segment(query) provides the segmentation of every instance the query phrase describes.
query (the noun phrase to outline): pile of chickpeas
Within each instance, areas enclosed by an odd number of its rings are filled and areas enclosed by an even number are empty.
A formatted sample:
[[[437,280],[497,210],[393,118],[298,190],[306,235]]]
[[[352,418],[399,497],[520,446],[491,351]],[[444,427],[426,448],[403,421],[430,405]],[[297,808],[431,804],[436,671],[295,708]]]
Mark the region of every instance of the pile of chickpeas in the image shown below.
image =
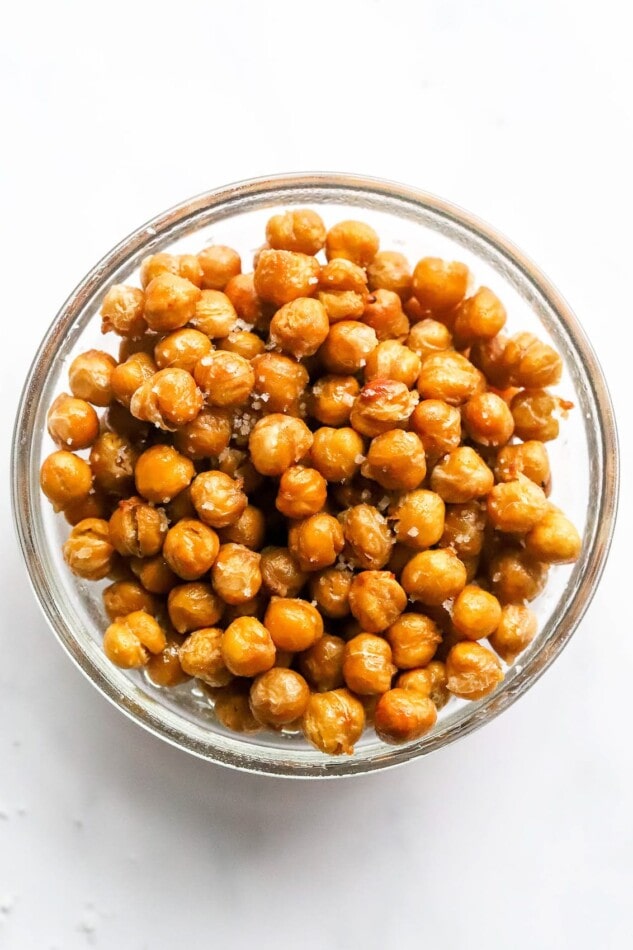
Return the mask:
[[[143,668],[154,685],[172,688],[194,677],[209,695],[218,721],[227,729],[249,734],[264,728],[298,732],[325,754],[351,753],[368,722],[385,743],[411,742],[428,733],[449,697],[480,701],[501,683],[504,670],[535,638],[538,622],[527,604],[543,591],[550,567],[578,558],[582,542],[572,523],[549,501],[550,471],[547,449],[570,405],[549,390],[561,380],[562,361],[553,348],[527,331],[505,336],[506,311],[500,299],[487,287],[476,287],[466,265],[425,256],[412,268],[400,252],[379,249],[379,235],[366,223],[346,220],[327,230],[319,214],[306,208],[275,214],[266,226],[266,241],[246,274],[236,250],[215,244],[196,255],[157,253],[142,262],[139,286],[112,285],[102,301],[102,330],[120,337],[118,357],[94,349],[77,356],[69,367],[69,392],[58,395],[48,413],[48,431],[58,447],[41,465],[41,490],[73,527],[62,551],[69,569],[82,579],[111,581],[102,594],[109,625],[102,641],[106,656],[122,669]]]

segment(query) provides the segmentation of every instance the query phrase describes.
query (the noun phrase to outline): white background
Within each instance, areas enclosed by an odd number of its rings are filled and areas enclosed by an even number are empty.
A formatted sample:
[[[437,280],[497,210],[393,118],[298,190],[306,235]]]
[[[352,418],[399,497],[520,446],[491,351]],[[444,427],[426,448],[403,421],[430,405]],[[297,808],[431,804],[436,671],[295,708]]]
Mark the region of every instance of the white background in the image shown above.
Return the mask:
[[[0,47],[2,112],[0,445],[5,460],[20,387],[37,343],[67,293],[100,256],[141,221],[187,196],[236,179],[289,170],[336,169],[397,179],[450,198],[496,225],[539,262],[567,296],[590,335],[607,374],[619,419],[624,475],[619,527],[602,585],[572,644],[542,680],[505,715],[469,739],[405,768],[352,781],[297,783],[238,774],[191,759],[142,732],[102,699],[67,659],[40,617],[14,540],[9,511],[7,465],[2,471],[0,714],[0,946],[13,950],[96,947],[135,950],[171,947],[338,948],[622,948],[632,946],[633,839],[631,788],[633,769],[629,695],[633,660],[630,597],[631,367],[632,67],[624,3],[551,0],[284,2],[61,2],[14,3],[5,12]]]

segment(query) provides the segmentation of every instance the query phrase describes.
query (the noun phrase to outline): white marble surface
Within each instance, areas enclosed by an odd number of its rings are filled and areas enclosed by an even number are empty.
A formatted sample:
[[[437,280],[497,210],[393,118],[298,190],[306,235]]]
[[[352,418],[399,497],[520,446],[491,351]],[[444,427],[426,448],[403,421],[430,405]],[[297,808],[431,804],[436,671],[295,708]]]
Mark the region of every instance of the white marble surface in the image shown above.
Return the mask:
[[[105,6],[73,2],[12,4],[0,37],[3,157],[0,245],[2,265],[1,442],[6,459],[14,408],[34,347],[68,290],[106,249],[150,214],[207,187],[265,172],[331,167],[400,179],[453,199],[501,228],[542,265],[577,309],[609,377],[620,423],[624,479],[619,528],[603,583],[575,639],[549,673],[503,717],[465,741],[406,768],[354,781],[295,783],[236,774],[195,761],[145,734],[106,703],[71,665],[44,624],[31,594],[10,525],[6,463],[2,473],[0,725],[0,946],[9,950],[73,950],[89,946],[138,950],[186,945],[302,949],[427,946],[436,950],[629,947],[633,925],[632,750],[628,691],[633,654],[629,605],[631,505],[630,293],[633,137],[630,103],[633,74],[621,4],[554,0],[458,2],[245,3],[127,4],[114,0]]]

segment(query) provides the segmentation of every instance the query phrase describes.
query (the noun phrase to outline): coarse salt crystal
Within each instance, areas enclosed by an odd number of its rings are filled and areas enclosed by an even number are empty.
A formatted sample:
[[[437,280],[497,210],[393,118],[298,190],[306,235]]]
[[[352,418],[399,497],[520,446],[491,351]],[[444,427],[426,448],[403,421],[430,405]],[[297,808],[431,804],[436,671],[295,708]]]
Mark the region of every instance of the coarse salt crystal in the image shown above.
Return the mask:
[[[354,396],[350,393],[346,393],[342,396],[341,401],[344,405],[351,406],[353,405],[355,400]]]
[[[354,460],[355,464],[359,465],[366,460],[366,456],[360,453],[359,453],[355,456]]]

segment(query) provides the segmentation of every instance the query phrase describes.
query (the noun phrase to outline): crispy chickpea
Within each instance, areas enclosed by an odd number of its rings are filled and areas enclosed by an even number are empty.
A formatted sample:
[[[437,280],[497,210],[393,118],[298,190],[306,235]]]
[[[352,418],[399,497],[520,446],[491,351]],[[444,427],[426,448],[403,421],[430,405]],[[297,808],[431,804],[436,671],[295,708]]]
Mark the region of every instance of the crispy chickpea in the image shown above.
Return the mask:
[[[505,401],[493,392],[477,393],[466,403],[463,409],[463,421],[466,430],[471,439],[481,445],[488,447],[497,447],[505,445],[512,436],[514,428],[514,422],[511,411]]]
[[[238,676],[255,676],[272,668],[275,661],[275,645],[267,628],[258,620],[254,617],[244,616],[236,619],[226,628],[222,641],[222,655],[225,663],[231,672]]]
[[[242,479],[244,491],[249,494],[255,491],[263,482],[263,477],[254,467],[246,452],[237,448],[229,447],[219,454],[217,466],[218,470],[236,479]]]
[[[107,291],[101,307],[102,333],[112,331],[120,336],[137,339],[145,333],[147,326],[143,315],[144,309],[144,296],[143,291],[135,287],[123,285],[114,285]]]
[[[327,233],[325,245],[326,255],[328,262],[334,258],[344,258],[364,268],[371,264],[378,251],[379,245],[379,238],[374,229],[366,223],[352,220],[345,220],[333,226]]]
[[[113,396],[120,404],[129,409],[133,395],[145,381],[152,378],[157,371],[157,367],[153,357],[143,351],[132,355],[113,369],[111,377],[111,387]]]
[[[117,364],[115,359],[108,353],[93,349],[78,355],[72,362],[69,368],[68,375],[70,388],[73,396],[99,407],[107,407],[112,400],[111,378],[113,371]]]
[[[418,401],[418,393],[410,392],[405,383],[386,378],[375,378],[370,382],[365,383],[355,400],[350,415],[350,422],[353,428],[363,435],[373,437],[393,429],[405,426]]]
[[[331,261],[321,270],[318,294],[318,298],[326,310],[330,323],[345,319],[349,320],[358,319],[362,317],[368,296],[367,283],[367,277],[363,269],[350,261],[340,258]]]
[[[420,358],[406,346],[396,340],[383,340],[368,357],[364,372],[366,382],[371,382],[379,378],[400,382],[408,388],[414,387],[420,372],[421,364]]]
[[[254,717],[263,724],[277,729],[288,725],[299,719],[305,711],[310,695],[310,690],[303,676],[291,669],[276,667],[257,676],[250,689],[250,704]]]
[[[301,460],[310,450],[313,440],[313,435],[302,420],[277,413],[273,413],[259,420],[255,425],[249,437],[249,447],[252,464],[263,475],[274,477],[279,476],[287,469]]]
[[[197,303],[201,295],[200,289],[190,281],[177,275],[166,272],[162,272],[152,279],[145,290],[145,296],[144,317],[150,329],[159,332],[170,332],[186,325],[194,316]]]
[[[490,636],[496,630],[501,618],[502,611],[499,602],[495,596],[475,585],[469,584],[458,594],[453,607],[452,616],[453,624],[458,633],[470,640],[479,640]]]
[[[110,542],[119,554],[128,557],[150,557],[159,553],[168,530],[168,521],[164,512],[151,506],[138,497],[132,497],[119,502],[109,521],[109,532]]]
[[[317,351],[328,335],[330,326],[327,313],[321,303],[317,300],[307,297],[294,299],[277,310],[270,324],[270,340],[283,351],[299,359],[312,355]]]
[[[423,489],[418,489],[402,495],[393,507],[390,515],[395,521],[395,531],[396,539],[410,548],[421,550],[432,546],[439,542],[443,535],[445,523],[445,504],[439,495],[434,492]]]
[[[202,521],[214,528],[223,528],[235,523],[242,514],[248,503],[247,497],[242,490],[241,481],[233,479],[229,476],[216,470],[200,473],[193,481],[191,488],[191,499],[198,515]]]
[[[443,532],[439,544],[442,548],[451,548],[460,559],[477,557],[481,552],[484,540],[484,532],[486,525],[486,513],[484,504],[475,501],[456,504],[451,504],[446,507]]]
[[[128,440],[139,447],[148,440],[150,429],[149,424],[132,416],[127,408],[115,400],[108,408],[104,414],[102,421],[105,428]]]
[[[314,432],[311,450],[311,460],[314,467],[328,482],[339,482],[352,477],[359,469],[364,457],[363,453],[364,445],[362,438],[354,429],[347,427],[337,429],[329,427],[321,427]]]
[[[468,268],[460,262],[449,262],[436,258],[427,257],[420,260],[416,265],[413,272],[412,289],[414,295],[424,310],[436,313],[444,313],[453,310],[463,299],[467,290],[469,275]]]
[[[421,440],[427,455],[434,456],[442,455],[458,447],[461,441],[461,416],[458,409],[441,400],[427,399],[420,402],[415,408],[410,418],[410,427],[418,435]]]
[[[230,280],[223,291],[233,304],[238,317],[246,324],[267,330],[269,305],[264,302],[256,293],[254,283],[254,273],[237,275]]]
[[[171,527],[167,533],[163,547],[163,556],[174,573],[184,580],[191,581],[196,580],[208,571],[216,561],[220,547],[220,542],[216,533],[210,528],[197,519],[184,518]]]
[[[266,516],[262,510],[249,504],[244,510],[235,523],[221,530],[221,538],[223,543],[232,542],[258,552],[264,543],[266,527]]]
[[[250,708],[249,699],[249,682],[237,679],[214,692],[214,710],[217,720],[227,729],[233,732],[249,734],[257,732],[262,728],[260,723],[255,719]]]
[[[267,547],[262,551],[260,565],[265,590],[271,594],[283,598],[295,598],[308,579],[308,574],[300,570],[297,561],[288,548],[280,547]]]
[[[403,254],[395,251],[379,251],[367,268],[367,275],[370,290],[375,291],[381,289],[387,290],[397,293],[402,300],[408,299],[412,291],[412,276],[409,262]]]
[[[550,481],[550,468],[549,459],[546,447],[540,441],[530,440],[522,443],[504,446],[497,455],[494,470],[495,478],[500,482],[506,482],[514,480],[521,474],[547,491]]]
[[[159,371],[140,386],[133,395],[130,404],[130,412],[134,417],[151,423],[164,430],[172,431],[193,421],[201,410],[203,401],[202,395],[190,373],[183,369],[171,367]]]
[[[560,381],[563,366],[561,357],[553,348],[528,332],[522,332],[511,337],[507,342],[503,351],[502,364],[507,374],[508,381],[511,385],[533,389],[540,389],[555,385]]]
[[[495,631],[489,638],[490,644],[497,654],[507,663],[512,663],[521,652],[527,648],[536,635],[538,628],[537,617],[527,606],[510,604],[503,607],[500,620]]]
[[[103,598],[104,608],[108,618],[112,621],[138,610],[142,610],[151,615],[155,615],[157,611],[157,602],[154,596],[147,591],[138,581],[130,580],[115,581],[103,590]]]
[[[349,597],[350,611],[359,622],[364,630],[370,633],[378,633],[390,627],[405,609],[407,601],[406,593],[396,580],[394,575],[388,571],[367,570],[360,573],[354,577],[350,589]]]
[[[165,648],[167,643],[165,632],[154,618],[142,610],[138,610],[113,622],[106,630],[103,641],[103,648],[106,655],[111,662],[123,669],[138,668],[146,665],[151,654],[158,654]]]
[[[194,370],[194,378],[203,393],[208,404],[219,407],[237,407],[245,404],[253,389],[255,379],[253,370],[248,360],[236,354],[221,350],[215,350],[200,359]]]
[[[504,363],[504,353],[508,340],[504,334],[500,333],[490,339],[479,340],[472,344],[469,351],[469,359],[477,368],[481,370],[491,385],[500,390],[506,390],[510,385],[510,381],[508,369]]]
[[[174,432],[174,445],[182,454],[192,459],[200,459],[218,456],[228,447],[232,433],[232,418],[229,410],[217,408],[205,408],[191,421],[180,427]]]
[[[311,415],[324,425],[333,427],[346,426],[349,421],[351,411],[354,401],[360,390],[359,384],[353,376],[333,375],[327,375],[319,378],[312,387],[311,394]]]
[[[164,337],[157,343],[154,353],[157,366],[161,369],[165,369],[173,367],[192,373],[198,360],[211,351],[212,347],[209,337],[198,330],[187,327],[176,331]]]
[[[137,449],[129,439],[124,438],[116,433],[106,431],[101,433],[93,444],[90,452],[89,461],[95,484],[99,488],[107,494],[125,497],[132,493],[134,482],[135,465],[140,461]]]
[[[484,375],[462,355],[453,351],[445,351],[432,354],[424,358],[417,386],[422,399],[439,399],[451,405],[458,406],[466,402],[478,392],[484,391],[485,383]]]
[[[394,662],[399,669],[411,669],[427,665],[432,659],[442,638],[439,629],[432,619],[421,613],[403,613],[387,630],[385,636],[391,647]]]
[[[291,408],[300,398],[309,382],[308,373],[304,366],[285,356],[274,353],[264,353],[252,359],[252,367],[255,375],[254,384],[255,397],[265,404],[266,411],[270,413],[284,412]]]
[[[502,551],[491,560],[488,571],[492,591],[502,604],[522,604],[533,600],[542,592],[546,583],[548,570],[547,566],[523,550],[511,550]]]
[[[99,432],[99,420],[94,408],[84,400],[62,393],[53,401],[47,415],[47,428],[52,439],[61,448],[77,451],[87,448],[93,443]]]
[[[328,373],[349,374],[354,374],[363,368],[366,364],[367,359],[378,343],[375,331],[370,327],[357,321],[349,320],[342,320],[331,326],[327,337],[318,352]]]
[[[387,490],[412,490],[418,487],[426,475],[426,464],[424,448],[420,439],[415,433],[394,429],[377,436],[371,441],[366,460],[360,468],[363,475],[376,481]]]
[[[333,564],[344,547],[344,540],[343,529],[336,518],[326,513],[318,513],[298,522],[289,535],[289,549],[296,559],[301,570],[310,572],[321,570]]]
[[[82,459],[68,451],[61,450],[52,453],[43,462],[40,473],[40,487],[57,512],[73,504],[81,501],[87,497],[92,487],[92,473],[89,465]]]
[[[510,405],[515,427],[515,435],[523,441],[534,440],[545,442],[555,439],[559,433],[559,423],[554,414],[559,408],[559,401],[547,391],[539,389],[537,390],[524,390],[518,393],[513,397]]]
[[[183,670],[179,656],[180,640],[168,638],[166,646],[160,653],[151,655],[146,667],[146,673],[150,681],[157,686],[167,688],[173,688],[189,680],[190,676]]]
[[[266,240],[269,246],[274,249],[296,252],[308,255],[315,255],[324,247],[326,235],[326,229],[322,219],[316,212],[310,209],[294,209],[272,216],[266,224]]]
[[[570,520],[561,512],[554,508],[549,508],[527,534],[525,540],[526,549],[529,554],[538,560],[547,564],[565,564],[575,562],[580,555],[582,547],[582,541],[578,532]]]
[[[260,567],[260,555],[254,551],[240,544],[226,543],[221,546],[213,565],[211,572],[212,583],[215,591],[225,603],[232,605],[244,603],[253,599],[260,590],[262,583],[262,577]]]
[[[314,257],[300,253],[283,250],[264,249],[259,255],[254,274],[254,285],[256,293],[264,300],[280,307],[300,297],[312,297],[316,291],[319,281],[320,265]]]
[[[407,564],[401,573],[401,582],[404,589],[413,599],[429,606],[440,606],[447,600],[458,595],[466,583],[466,568],[460,559],[449,549],[425,550],[415,555]]]
[[[378,289],[368,296],[362,316],[362,321],[374,330],[379,341],[394,340],[404,340],[409,332],[409,322],[402,308],[401,300],[397,293],[384,289]]]
[[[339,619],[347,616],[350,612],[349,603],[349,594],[353,578],[351,571],[343,570],[336,568],[328,568],[316,574],[312,574],[310,582],[310,595],[321,613],[332,618]]]
[[[448,328],[442,323],[431,318],[425,318],[417,323],[412,327],[406,340],[406,346],[422,360],[433,354],[444,352],[452,349],[452,336]]]
[[[362,703],[346,689],[336,689],[331,691],[315,693],[311,695],[302,720],[302,730],[307,741],[320,751],[330,755],[352,754],[356,743],[362,734],[365,724],[365,713]]]
[[[389,643],[382,637],[367,633],[362,633],[345,643],[343,662],[343,677],[348,688],[358,695],[373,695],[383,693],[390,688],[392,677],[397,672],[392,660],[392,652]]]
[[[70,535],[63,546],[63,553],[64,559],[73,573],[80,577],[90,580],[100,580],[109,574],[113,565],[114,548],[110,542],[109,535],[108,522],[102,519],[89,518],[81,521],[72,528]]]
[[[336,689],[344,686],[343,670],[343,661],[345,650],[345,641],[340,637],[324,634],[314,645],[300,655],[299,660],[299,667],[302,673],[313,688],[318,692],[323,692]]]
[[[182,644],[179,649],[179,658],[181,666],[185,673],[198,679],[213,687],[222,687],[226,685],[233,679],[233,675],[228,669],[223,659],[222,650],[223,631],[215,627],[207,627],[194,630]]]
[[[224,350],[236,354],[250,361],[265,352],[265,344],[263,340],[254,333],[244,330],[233,330],[224,338],[217,341],[217,349]]]
[[[239,254],[231,248],[223,245],[211,245],[197,255],[199,263],[202,269],[202,279],[201,284],[202,288],[222,291],[231,279],[240,274],[241,270],[241,260]]]
[[[519,475],[517,479],[495,485],[490,492],[487,499],[487,509],[489,521],[496,530],[513,533],[526,533],[536,525],[544,515],[547,507],[547,499],[542,489],[525,476]]]
[[[199,287],[202,279],[202,270],[195,255],[175,255],[167,253],[158,253],[143,259],[140,270],[140,280],[142,288],[146,288],[153,278],[162,273],[174,274],[189,280]]]
[[[63,507],[63,513],[67,522],[72,526],[76,525],[79,521],[89,518],[108,519],[111,512],[111,506],[112,500],[108,498],[99,490],[92,489],[90,493]]]
[[[503,674],[499,661],[493,652],[477,643],[465,641],[455,644],[449,652],[446,660],[447,680],[447,687],[450,692],[460,698],[475,701],[483,698],[493,691],[503,679]]]
[[[389,528],[388,522],[375,507],[365,504],[361,504],[348,509],[338,517],[342,525],[347,551],[354,565],[363,569],[378,570],[385,566],[389,560],[394,542],[394,538]]]
[[[377,735],[384,742],[391,744],[399,744],[413,741],[420,738],[433,728],[437,719],[437,709],[430,698],[415,691],[396,687],[385,692],[379,699],[375,710],[374,723]]]
[[[453,333],[457,344],[460,348],[467,346],[479,340],[485,340],[493,338],[502,330],[506,320],[506,310],[499,298],[487,287],[480,287],[474,295],[467,298],[457,308],[453,329]]]
[[[424,668],[408,670],[398,677],[396,684],[399,688],[410,689],[430,698],[438,710],[444,707],[450,697],[447,688],[447,677],[445,664],[438,660],[434,660]]]
[[[222,617],[224,605],[220,598],[214,592],[210,584],[197,581],[174,586],[169,592],[167,605],[169,617],[174,628],[178,633],[184,634],[197,629],[215,626]]]
[[[323,634],[323,622],[321,616],[314,606],[301,599],[273,597],[266,611],[264,623],[276,647],[282,650],[288,650],[293,652],[305,650],[312,646]]]
[[[324,507],[327,497],[327,482],[319,472],[314,469],[300,466],[292,466],[282,474],[279,485],[279,489],[276,500],[276,507],[286,517],[296,519],[305,518],[318,512]]]
[[[226,337],[233,329],[238,318],[237,312],[228,296],[219,290],[211,290],[207,289],[202,291],[201,295],[196,304],[194,314],[190,319],[191,326],[195,328],[209,339],[218,339]]]
[[[430,478],[431,489],[436,492],[448,503],[463,503],[488,494],[494,485],[494,475],[478,453],[469,446],[461,446],[452,450],[433,468]]]
[[[173,447],[165,445],[155,445],[148,449],[139,456],[134,473],[138,493],[151,502],[166,504],[187,487],[193,479],[195,472],[194,466],[191,460],[180,454]]]
[[[180,580],[171,570],[162,556],[158,555],[151,558],[133,558],[130,563],[130,567],[145,589],[151,593],[163,595],[168,594],[170,590],[178,585]]]

